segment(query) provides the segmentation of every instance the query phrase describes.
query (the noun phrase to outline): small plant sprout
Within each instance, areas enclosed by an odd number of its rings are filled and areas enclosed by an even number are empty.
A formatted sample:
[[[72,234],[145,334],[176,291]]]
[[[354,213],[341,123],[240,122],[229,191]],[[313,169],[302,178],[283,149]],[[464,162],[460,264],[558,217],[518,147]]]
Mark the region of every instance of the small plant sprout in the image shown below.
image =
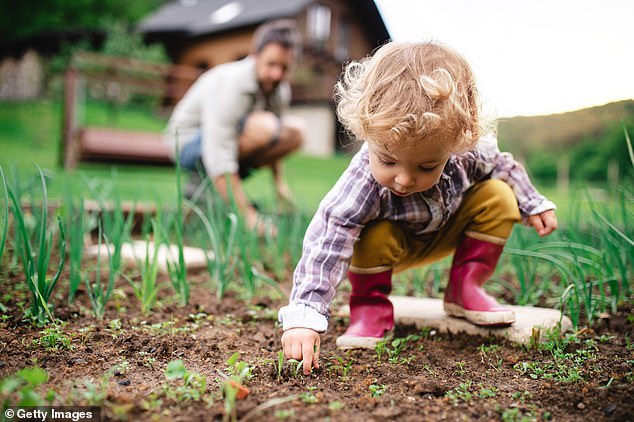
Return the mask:
[[[86,212],[83,199],[75,200],[72,195],[71,184],[66,184],[66,196],[65,223],[68,228],[69,244],[69,280],[68,303],[72,304],[75,299],[76,292],[82,281],[82,259],[84,251],[84,245],[86,230]]]
[[[57,324],[54,324],[41,331],[41,337],[32,340],[32,344],[37,347],[41,347],[48,351],[56,351],[62,349],[72,350],[73,348],[71,338],[61,330],[61,326]]]
[[[278,379],[281,379],[284,365],[284,361],[285,359],[283,350],[278,351],[277,360],[277,368],[276,366],[277,371],[277,375]]]
[[[212,278],[217,283],[217,295],[218,299],[222,299],[234,275],[234,271],[237,261],[232,259],[233,247],[236,236],[236,231],[238,219],[236,214],[231,213],[226,216],[227,220],[228,230],[225,231],[226,235],[224,239],[217,223],[214,218],[210,219],[205,214],[199,207],[188,201],[184,202],[200,219],[202,223],[209,242],[214,254],[212,258],[206,253],[208,270]]]
[[[228,421],[237,421],[236,405],[236,401],[245,398],[250,392],[245,384],[252,377],[251,373],[252,369],[245,361],[239,361],[240,354],[236,351],[227,361],[227,369],[228,375],[219,370],[217,371],[221,378],[220,383],[224,398],[224,402],[225,412],[223,420]]]
[[[176,245],[178,249],[178,256],[176,260],[172,259],[167,259],[167,268],[170,281],[176,293],[181,306],[185,306],[189,303],[190,293],[190,286],[187,277],[187,269],[184,256],[184,221],[183,217],[181,187],[181,169],[179,160],[176,160],[176,169],[175,173],[176,181],[176,198],[177,202],[175,218],[172,219],[175,230],[175,235]],[[163,237],[166,241],[168,237],[164,233]],[[179,147],[175,144],[175,150]]]
[[[387,386],[385,385],[372,384],[368,387],[372,398],[377,398],[381,396],[386,392]]]
[[[467,381],[459,384],[459,386],[452,389],[446,392],[445,396],[455,405],[461,402],[468,403],[472,399],[473,395],[470,390],[471,388],[472,381]]]
[[[308,391],[301,393],[300,396],[301,401],[306,404],[314,404],[319,402],[319,400],[315,395],[313,392],[317,387],[308,387]]]
[[[141,281],[135,281],[128,277],[124,276],[132,286],[135,295],[141,304],[141,312],[147,315],[156,303],[159,289],[158,282],[158,254],[160,241],[156,243],[153,248],[149,247],[151,243],[149,235],[146,238],[145,256],[142,260],[138,260],[138,265],[140,269]],[[157,224],[156,219],[152,219],[152,225],[153,233],[158,234]]]
[[[36,391],[37,387],[47,382],[49,378],[47,373],[44,369],[37,367],[27,367],[8,377],[0,380],[0,391],[2,399],[0,402],[0,408],[3,412],[4,418],[4,410],[10,406],[31,407],[49,405],[52,403],[55,397],[55,392],[50,389],[44,398]]]
[[[98,249],[94,283],[90,283],[88,275],[84,277],[87,292],[91,303],[94,315],[99,319],[103,319],[105,311],[106,305],[112,293],[114,286],[117,272],[114,266],[113,257],[110,248],[108,247],[107,238],[103,243],[104,237],[102,232],[101,221],[98,222]],[[104,243],[107,253],[109,265],[108,281],[105,290],[101,282],[101,248]]]
[[[345,361],[342,357],[338,356],[333,356],[328,359],[326,366],[326,370],[332,370],[339,374],[339,377],[343,380],[347,380],[350,372],[354,363],[354,359],[350,358],[349,360]]]
[[[8,234],[8,229],[9,223],[8,219],[9,213],[9,205],[8,188],[7,183],[4,172],[0,165],[0,180],[2,184],[2,202],[0,211],[2,214],[1,216],[2,220],[0,223],[0,264],[2,263],[2,259]]]
[[[415,342],[421,339],[421,335],[411,334],[403,338],[396,338],[390,341],[389,339],[380,341],[375,347],[375,352],[377,356],[377,361],[381,362],[384,356],[387,356],[389,363],[396,364],[406,364],[411,361],[412,357],[406,357],[400,356],[402,352],[408,348],[411,342]]]
[[[61,275],[65,260],[66,252],[66,242],[64,229],[61,217],[57,216],[59,244],[59,253],[60,259],[53,277],[48,276],[50,260],[52,252],[53,233],[48,230],[48,209],[47,190],[44,175],[39,166],[35,165],[39,173],[42,195],[42,205],[37,226],[39,230],[38,236],[38,248],[33,248],[27,223],[17,195],[9,188],[8,194],[13,205],[13,213],[17,224],[16,245],[28,287],[31,293],[31,305],[25,316],[31,319],[39,325],[43,325],[48,321],[53,319],[49,302],[55,287]]]
[[[164,374],[168,381],[178,381],[182,380],[182,385],[163,384],[163,392],[168,399],[178,401],[185,401],[189,400],[196,401],[202,400],[208,403],[212,403],[207,394],[207,376],[188,371],[185,366],[183,360],[175,360],[169,362]]]

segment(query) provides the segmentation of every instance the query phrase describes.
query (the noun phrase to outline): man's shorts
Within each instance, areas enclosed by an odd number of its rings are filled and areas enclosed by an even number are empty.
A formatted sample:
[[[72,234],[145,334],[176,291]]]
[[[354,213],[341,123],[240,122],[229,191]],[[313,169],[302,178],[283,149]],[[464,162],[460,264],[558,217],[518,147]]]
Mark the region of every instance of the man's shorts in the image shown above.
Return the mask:
[[[179,157],[180,167],[193,171],[197,171],[199,166],[202,166],[202,134],[200,130],[194,136],[191,141],[186,144],[182,149]],[[249,160],[243,160],[238,162],[239,166],[238,174],[240,178],[244,179],[251,175],[256,168]],[[279,136],[281,128],[281,122],[279,122],[277,133],[277,135],[273,137],[268,147],[274,147],[279,141]],[[246,121],[247,117],[240,120],[236,128],[238,134],[242,134]]]

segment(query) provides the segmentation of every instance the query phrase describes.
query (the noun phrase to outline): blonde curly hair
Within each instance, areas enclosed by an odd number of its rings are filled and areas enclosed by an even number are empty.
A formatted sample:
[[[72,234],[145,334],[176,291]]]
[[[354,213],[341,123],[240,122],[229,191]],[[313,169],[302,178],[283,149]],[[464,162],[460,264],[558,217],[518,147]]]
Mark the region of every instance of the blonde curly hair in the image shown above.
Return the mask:
[[[479,98],[472,69],[465,59],[452,49],[435,42],[390,42],[379,48],[374,55],[347,65],[340,80],[335,86],[335,99],[337,103],[337,114],[344,127],[358,139],[374,142],[387,146],[403,142],[426,142],[441,143],[451,152],[456,153],[473,148],[484,130],[481,123]]]

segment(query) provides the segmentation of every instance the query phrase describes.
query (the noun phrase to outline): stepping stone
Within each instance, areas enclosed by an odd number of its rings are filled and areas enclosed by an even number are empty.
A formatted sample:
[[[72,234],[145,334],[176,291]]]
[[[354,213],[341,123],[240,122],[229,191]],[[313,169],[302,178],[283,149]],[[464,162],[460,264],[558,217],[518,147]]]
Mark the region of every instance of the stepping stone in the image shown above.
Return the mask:
[[[572,330],[572,324],[568,316],[562,316],[559,310],[547,308],[523,306],[508,306],[514,310],[516,317],[516,322],[510,326],[502,328],[480,327],[474,325],[461,318],[456,318],[446,315],[443,309],[443,299],[422,298],[398,296],[389,297],[394,306],[395,324],[412,324],[420,328],[427,327],[434,329],[439,333],[463,333],[474,335],[502,337],[517,343],[528,343],[533,335],[534,328],[542,337],[546,330],[557,326],[561,320],[561,332]],[[349,316],[349,307],[346,305],[340,309],[338,316]]]
[[[121,254],[122,261],[123,260],[136,265],[145,261],[147,251],[152,259],[155,247],[154,242],[148,242],[141,240],[131,242],[127,242],[122,245]],[[206,252],[202,249],[188,246],[184,246],[183,249],[186,268],[193,270],[207,268],[207,262],[206,253],[210,260],[215,258],[212,250]],[[167,273],[167,261],[178,263],[178,246],[173,244],[168,246],[164,244],[159,246],[157,253],[158,268],[162,272]],[[107,254],[106,245],[101,245],[100,249],[97,245],[91,245],[86,248],[85,255],[97,257],[100,250],[103,255],[101,259],[107,259]],[[112,253],[114,246],[109,245]]]

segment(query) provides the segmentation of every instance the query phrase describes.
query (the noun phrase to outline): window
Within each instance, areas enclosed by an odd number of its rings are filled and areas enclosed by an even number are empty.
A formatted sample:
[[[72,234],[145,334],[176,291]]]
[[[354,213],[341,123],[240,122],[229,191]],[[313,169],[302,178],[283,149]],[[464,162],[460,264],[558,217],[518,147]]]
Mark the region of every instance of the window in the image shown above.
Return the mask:
[[[322,46],[329,37],[330,35],[331,15],[331,11],[329,7],[319,4],[311,6],[308,10],[307,21],[308,38],[317,46]]]

